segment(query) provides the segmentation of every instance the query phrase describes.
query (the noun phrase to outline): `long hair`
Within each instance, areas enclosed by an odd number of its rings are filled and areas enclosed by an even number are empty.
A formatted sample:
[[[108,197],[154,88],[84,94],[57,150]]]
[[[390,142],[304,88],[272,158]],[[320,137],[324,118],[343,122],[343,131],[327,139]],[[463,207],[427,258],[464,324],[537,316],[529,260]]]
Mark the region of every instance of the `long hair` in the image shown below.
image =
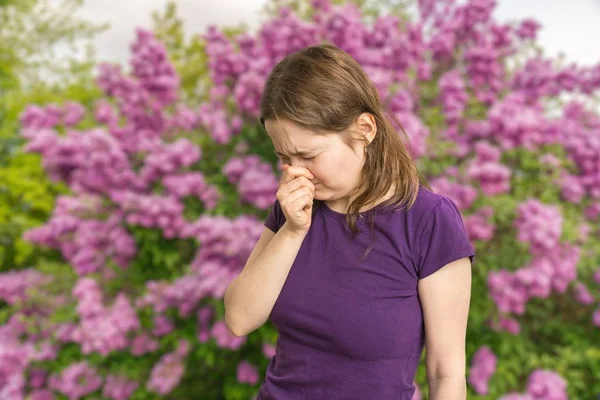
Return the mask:
[[[358,210],[383,198],[395,183],[395,194],[381,204],[383,208],[394,204],[398,208],[410,208],[416,200],[420,183],[432,190],[421,176],[407,148],[410,139],[395,117],[385,112],[377,89],[357,61],[338,47],[328,44],[322,44],[305,48],[284,58],[273,69],[267,79],[262,95],[260,106],[260,123],[265,129],[265,120],[278,120],[285,118],[303,128],[322,135],[332,134],[342,134],[343,142],[354,151],[359,140],[365,143],[365,159],[358,185],[350,196],[358,195],[348,206],[346,221],[354,237],[358,231],[356,220],[361,216]],[[373,114],[378,131],[371,143],[361,135],[354,136],[356,119],[364,112]],[[385,116],[391,117],[400,129],[399,133]],[[321,201],[315,200],[313,214],[319,206]],[[368,213],[370,220],[373,229],[373,215]],[[284,136],[290,141],[288,134],[284,131]],[[363,256],[369,253],[371,246]]]

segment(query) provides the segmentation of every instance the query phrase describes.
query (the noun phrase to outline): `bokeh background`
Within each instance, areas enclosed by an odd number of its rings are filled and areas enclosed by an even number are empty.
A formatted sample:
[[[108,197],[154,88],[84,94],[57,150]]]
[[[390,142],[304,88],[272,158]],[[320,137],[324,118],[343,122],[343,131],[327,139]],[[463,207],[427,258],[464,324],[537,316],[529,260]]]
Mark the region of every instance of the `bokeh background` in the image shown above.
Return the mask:
[[[376,85],[387,111],[399,120],[411,139],[411,151],[423,176],[437,192],[451,197],[461,210],[476,253],[467,341],[468,399],[598,399],[600,393],[600,56],[595,38],[600,37],[600,2],[591,0],[526,1],[504,0],[431,1],[352,0],[152,1],[0,0],[0,399],[254,399],[274,352],[277,334],[270,322],[245,337],[232,336],[224,323],[223,292],[244,265],[261,232],[278,185],[278,162],[268,137],[258,124],[258,106],[264,81],[273,66],[287,54],[324,41],[339,46],[359,61]],[[423,352],[416,378],[415,399],[428,399]]]

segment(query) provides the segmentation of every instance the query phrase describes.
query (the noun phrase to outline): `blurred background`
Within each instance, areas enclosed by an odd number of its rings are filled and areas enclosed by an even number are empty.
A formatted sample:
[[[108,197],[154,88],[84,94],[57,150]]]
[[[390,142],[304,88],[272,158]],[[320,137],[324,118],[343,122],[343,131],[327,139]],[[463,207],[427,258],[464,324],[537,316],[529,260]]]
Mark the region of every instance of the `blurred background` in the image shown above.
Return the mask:
[[[257,117],[260,94],[269,71],[285,56],[313,44],[327,42],[343,48],[359,62],[376,85],[385,108],[401,122],[411,141],[410,151],[423,175],[436,192],[450,196],[460,209],[476,251],[467,341],[468,399],[599,399],[600,395],[600,55],[595,39],[600,36],[600,2],[595,0],[519,1],[513,0],[324,0],[166,1],[0,0],[0,399],[254,399],[275,351],[277,332],[269,322],[246,337],[233,336],[224,323],[223,293],[244,265],[261,232],[277,190],[279,161]],[[429,398],[423,353],[417,374],[415,399]]]

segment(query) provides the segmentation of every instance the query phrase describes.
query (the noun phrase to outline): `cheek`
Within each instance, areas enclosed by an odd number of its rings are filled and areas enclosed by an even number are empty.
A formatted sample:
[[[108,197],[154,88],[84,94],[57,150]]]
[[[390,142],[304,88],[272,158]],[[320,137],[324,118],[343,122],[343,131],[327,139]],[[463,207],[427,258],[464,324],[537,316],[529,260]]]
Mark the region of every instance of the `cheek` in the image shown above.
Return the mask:
[[[308,163],[304,166],[314,175],[314,179],[312,181],[316,186],[316,188],[330,187],[334,187],[337,185],[337,181],[340,176],[340,170],[336,167],[338,164],[336,160],[330,156],[325,156],[321,159],[316,160],[316,162]]]
[[[319,186],[316,187],[332,186],[336,186],[337,180],[340,174],[335,167],[334,169],[334,165],[315,165],[306,167],[313,173],[315,178],[311,181]]]

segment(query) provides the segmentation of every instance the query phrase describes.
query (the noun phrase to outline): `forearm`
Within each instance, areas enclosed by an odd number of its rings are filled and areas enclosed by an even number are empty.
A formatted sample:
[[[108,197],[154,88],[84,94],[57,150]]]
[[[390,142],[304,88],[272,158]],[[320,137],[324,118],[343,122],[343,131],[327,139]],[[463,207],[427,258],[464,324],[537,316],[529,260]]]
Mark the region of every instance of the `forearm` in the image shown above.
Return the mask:
[[[466,395],[467,390],[466,387],[466,378],[464,376],[450,376],[438,378],[428,378],[429,390],[429,400],[466,400],[467,396]]]
[[[268,318],[286,280],[292,265],[297,255],[305,236],[289,230],[285,223],[271,240],[259,256],[251,265],[247,265],[240,274],[232,282],[227,289],[224,300],[226,312],[225,321],[235,335],[241,336],[248,334],[262,325]]]

